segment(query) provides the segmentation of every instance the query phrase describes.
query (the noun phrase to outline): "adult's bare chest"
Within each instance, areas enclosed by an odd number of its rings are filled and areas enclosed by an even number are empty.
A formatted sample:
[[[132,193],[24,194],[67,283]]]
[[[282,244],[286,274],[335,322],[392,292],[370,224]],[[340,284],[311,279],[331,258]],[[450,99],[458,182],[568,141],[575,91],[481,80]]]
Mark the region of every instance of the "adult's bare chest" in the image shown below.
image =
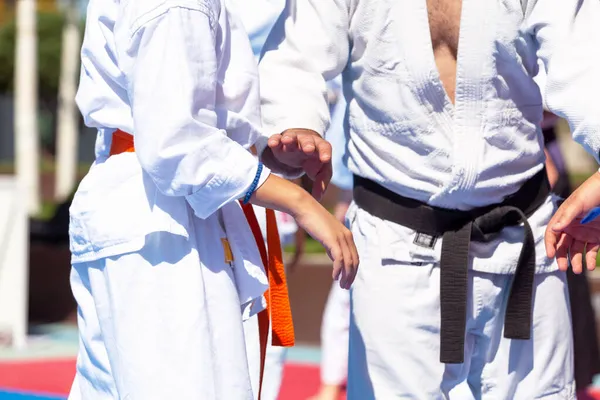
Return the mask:
[[[460,20],[462,0],[427,0],[427,6],[431,39],[433,49],[435,50],[441,47],[447,47],[450,52],[456,57],[458,49],[458,45],[460,28]]]

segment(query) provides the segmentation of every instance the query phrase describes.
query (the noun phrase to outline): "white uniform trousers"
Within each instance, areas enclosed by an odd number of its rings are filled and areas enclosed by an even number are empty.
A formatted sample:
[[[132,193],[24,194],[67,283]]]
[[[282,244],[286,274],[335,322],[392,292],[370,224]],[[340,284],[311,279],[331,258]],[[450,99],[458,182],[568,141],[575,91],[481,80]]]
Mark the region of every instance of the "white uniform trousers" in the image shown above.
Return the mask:
[[[163,400],[167,399],[188,400],[251,400],[255,398],[250,381],[242,321],[242,312],[231,267],[225,260],[220,239],[224,234],[215,216],[204,220],[191,217],[190,239],[164,232],[147,235],[145,245],[140,251],[73,265],[71,277],[72,289],[78,304],[78,321],[80,333],[80,345],[76,376],[69,400]]]
[[[481,399],[490,400],[575,399],[572,338],[569,301],[565,274],[559,271],[536,274],[534,285],[532,340],[511,340],[503,337],[505,307],[513,276],[480,272],[470,270],[468,274],[468,297],[464,364],[440,364],[440,270],[437,264],[399,261],[388,255],[405,253],[405,241],[386,238],[385,258],[382,254],[381,241],[376,228],[363,212],[358,212],[351,226],[361,260],[358,274],[351,291],[351,309],[348,388],[348,400],[382,400],[405,399],[430,400],[442,399],[459,400]]]

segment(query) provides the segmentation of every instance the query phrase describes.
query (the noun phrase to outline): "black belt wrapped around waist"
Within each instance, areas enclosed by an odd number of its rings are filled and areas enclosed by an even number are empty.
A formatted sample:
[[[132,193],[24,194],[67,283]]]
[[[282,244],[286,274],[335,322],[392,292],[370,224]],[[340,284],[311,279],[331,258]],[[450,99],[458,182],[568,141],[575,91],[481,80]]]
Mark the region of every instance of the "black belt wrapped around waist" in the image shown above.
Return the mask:
[[[488,242],[505,227],[524,224],[525,235],[507,305],[504,324],[504,338],[530,340],[531,324],[532,291],[535,269],[535,243],[531,228],[527,220],[545,201],[551,190],[545,168],[528,180],[516,193],[507,198],[501,203],[466,211],[446,209],[430,206],[419,201],[401,196],[372,181],[355,175],[354,180],[354,201],[360,208],[377,217],[406,227],[422,234],[443,238],[440,265],[441,348],[439,360],[443,363],[464,363],[464,343],[466,324],[467,284],[467,273],[469,257],[469,247],[471,240],[483,242]]]

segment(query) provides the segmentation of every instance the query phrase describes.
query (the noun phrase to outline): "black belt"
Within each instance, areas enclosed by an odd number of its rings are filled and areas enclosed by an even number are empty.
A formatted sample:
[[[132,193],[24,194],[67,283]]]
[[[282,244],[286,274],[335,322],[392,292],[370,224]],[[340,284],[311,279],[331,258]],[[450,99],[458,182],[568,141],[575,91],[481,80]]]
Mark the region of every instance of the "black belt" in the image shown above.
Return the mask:
[[[404,226],[417,232],[435,237],[443,236],[440,266],[441,347],[440,360],[444,363],[464,363],[464,341],[466,325],[467,285],[467,272],[470,240],[485,242],[491,241],[496,234],[506,227],[524,224],[525,235],[507,305],[504,327],[504,338],[530,340],[531,320],[532,290],[535,270],[535,244],[533,234],[527,219],[543,204],[550,192],[545,168],[527,181],[515,194],[506,198],[502,203],[466,211],[455,210],[433,207],[419,201],[401,196],[372,181],[358,176],[354,176],[354,200],[358,206],[376,217]]]

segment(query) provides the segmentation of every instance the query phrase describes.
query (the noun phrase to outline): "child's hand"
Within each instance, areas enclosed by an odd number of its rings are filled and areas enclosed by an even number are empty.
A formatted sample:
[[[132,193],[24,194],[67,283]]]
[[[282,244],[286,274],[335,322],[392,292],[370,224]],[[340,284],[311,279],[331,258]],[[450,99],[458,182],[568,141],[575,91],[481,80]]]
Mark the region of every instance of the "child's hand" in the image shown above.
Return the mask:
[[[321,205],[312,199],[312,201],[305,205],[295,216],[297,223],[316,240],[320,242],[325,248],[330,258],[333,262],[333,272],[332,276],[334,280],[340,280],[340,288],[349,289],[356,275],[359,263],[359,256],[350,231]]]
[[[267,208],[278,210],[293,216],[298,225],[324,246],[333,263],[333,279],[340,281],[340,287],[349,289],[356,275],[359,262],[358,254],[350,231],[320,204],[307,192],[296,184],[271,174],[263,184],[256,190],[251,198],[251,203]]]

